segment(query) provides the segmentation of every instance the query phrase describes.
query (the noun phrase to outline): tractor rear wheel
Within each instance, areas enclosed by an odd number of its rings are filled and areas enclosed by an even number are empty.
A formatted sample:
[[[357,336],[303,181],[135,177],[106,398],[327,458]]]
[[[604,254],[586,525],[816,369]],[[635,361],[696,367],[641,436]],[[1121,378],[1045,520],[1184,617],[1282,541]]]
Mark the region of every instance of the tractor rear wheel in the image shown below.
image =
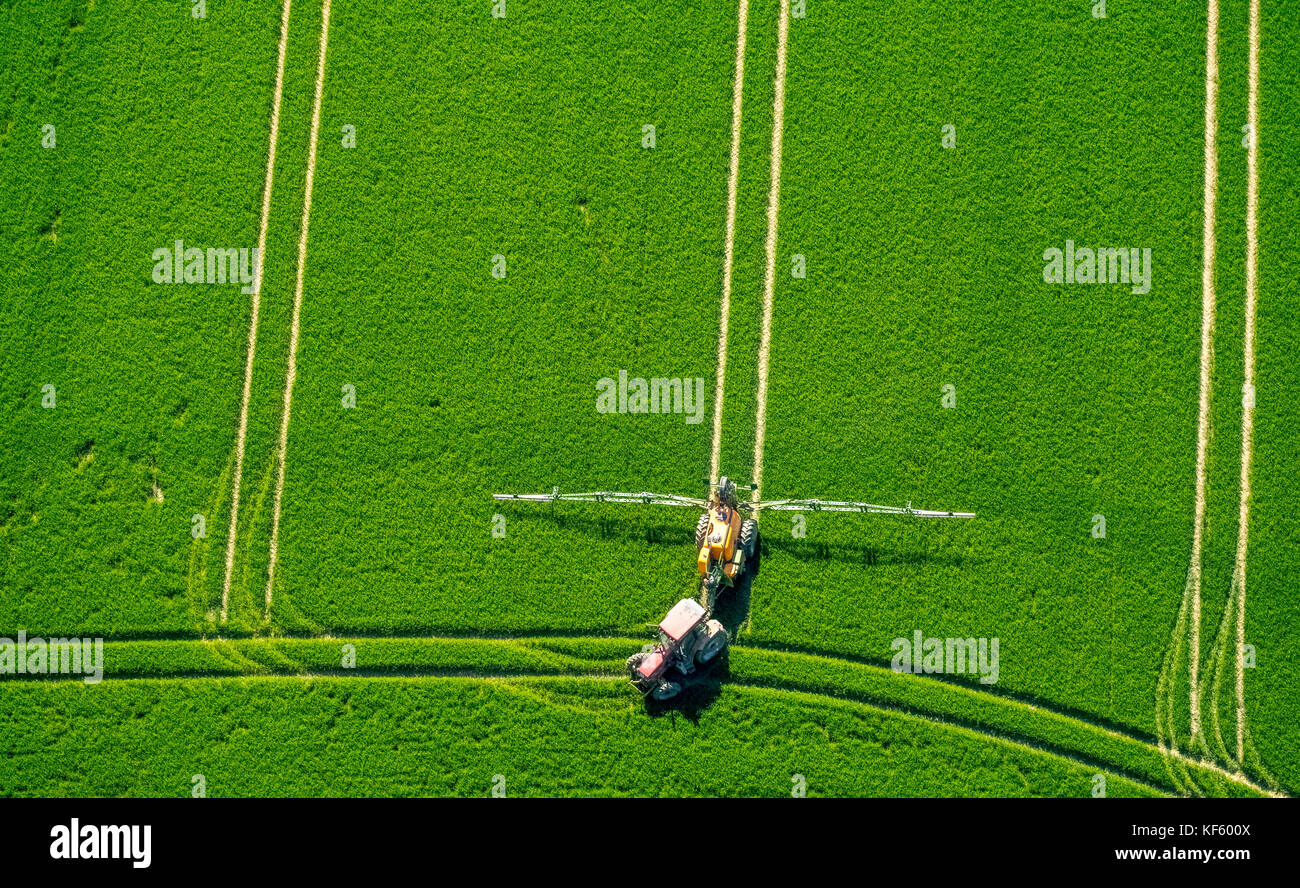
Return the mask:
[[[665,701],[677,696],[682,691],[682,684],[675,682],[664,682],[652,691],[652,697],[657,701]]]
[[[725,628],[719,627],[696,653],[695,659],[698,665],[702,667],[714,661],[721,652],[726,649],[729,642],[729,635]]]
[[[699,517],[695,533],[695,544],[697,552],[704,544],[708,531],[711,522],[709,514],[706,512]]]

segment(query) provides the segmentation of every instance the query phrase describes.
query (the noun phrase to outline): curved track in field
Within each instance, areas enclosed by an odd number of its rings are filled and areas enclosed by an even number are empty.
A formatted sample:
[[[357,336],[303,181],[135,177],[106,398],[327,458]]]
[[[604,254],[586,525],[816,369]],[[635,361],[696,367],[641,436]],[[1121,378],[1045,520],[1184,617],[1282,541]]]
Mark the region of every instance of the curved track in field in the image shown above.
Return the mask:
[[[1164,766],[1169,755],[1176,758],[1183,772],[1198,777],[1198,783],[1268,796],[1286,796],[1279,788],[1262,785],[1249,776],[1160,745],[1146,737],[1035,702],[930,677],[894,673],[890,668],[848,658],[737,644],[731,651],[728,673],[719,685],[793,695],[809,701],[839,701],[921,720],[1117,775],[1161,794],[1187,793],[1187,787]],[[105,677],[120,680],[347,678],[518,680],[539,681],[568,678],[605,681],[622,680],[622,651],[635,648],[641,639],[588,635],[557,637],[368,637],[357,636],[196,639],[192,637],[106,642]],[[355,644],[360,651],[356,668],[342,668],[338,653],[343,644]],[[31,676],[29,680],[80,680],[75,678]]]
[[[1188,728],[1185,747],[1240,773],[1248,765],[1270,785],[1278,785],[1263,763],[1251,738],[1246,708],[1244,668],[1247,554],[1250,518],[1255,394],[1255,346],[1257,295],[1259,24],[1259,0],[1250,1],[1248,22],[1247,133],[1246,229],[1242,412],[1237,541],[1229,594],[1206,660],[1210,679],[1202,677],[1201,618],[1202,545],[1206,519],[1206,491],[1215,328],[1215,211],[1218,186],[1217,135],[1219,0],[1207,0],[1206,77],[1201,350],[1194,522],[1191,558],[1183,597],[1157,685],[1156,717],[1159,745],[1169,756],[1169,776],[1185,793],[1199,795],[1203,793],[1182,764],[1179,699],[1185,670],[1188,700]],[[1235,741],[1231,749],[1224,739],[1220,716],[1229,666],[1233,671],[1232,683]]]

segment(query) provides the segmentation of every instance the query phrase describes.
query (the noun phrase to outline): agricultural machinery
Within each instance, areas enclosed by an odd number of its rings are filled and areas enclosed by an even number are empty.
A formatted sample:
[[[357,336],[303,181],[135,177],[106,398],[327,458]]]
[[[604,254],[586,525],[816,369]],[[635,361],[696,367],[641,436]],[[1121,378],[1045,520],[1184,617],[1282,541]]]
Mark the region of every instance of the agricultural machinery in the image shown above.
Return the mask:
[[[731,641],[728,631],[712,614],[720,593],[745,577],[756,577],[762,555],[757,513],[761,511],[810,511],[855,512],[939,518],[973,518],[973,513],[913,509],[910,503],[903,507],[880,506],[867,503],[817,500],[763,500],[742,501],[734,481],[724,476],[711,486],[708,499],[650,493],[599,492],[562,494],[556,486],[550,494],[493,494],[496,500],[552,503],[559,502],[588,502],[690,507],[701,509],[694,538],[700,586],[698,599],[680,599],[659,625],[658,642],[649,649],[626,659],[631,682],[642,694],[661,701],[676,697],[691,678],[715,662]]]
[[[728,631],[716,620],[711,618],[707,609],[697,599],[685,598],[678,602],[659,625],[659,640],[650,650],[632,655],[626,662],[631,682],[642,694],[658,701],[668,700],[678,695],[691,676],[715,663],[729,643]]]
[[[903,507],[883,506],[867,503],[805,499],[744,501],[739,498],[737,484],[724,476],[711,486],[708,499],[650,493],[593,492],[589,493],[560,493],[558,486],[548,494],[494,494],[495,500],[554,503],[559,502],[587,502],[692,507],[704,511],[697,523],[695,536],[696,560],[700,581],[700,600],[706,611],[712,611],[721,592],[746,575],[756,576],[761,556],[758,513],[762,511],[815,511],[876,513],[928,518],[973,518],[975,513],[913,509],[910,503]]]

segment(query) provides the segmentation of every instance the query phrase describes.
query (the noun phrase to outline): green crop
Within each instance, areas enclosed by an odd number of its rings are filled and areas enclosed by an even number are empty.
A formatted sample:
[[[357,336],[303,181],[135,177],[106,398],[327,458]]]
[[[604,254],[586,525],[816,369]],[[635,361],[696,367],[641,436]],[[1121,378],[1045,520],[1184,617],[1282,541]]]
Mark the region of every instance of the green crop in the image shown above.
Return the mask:
[[[842,704],[736,687],[725,688],[695,725],[674,717],[647,718],[626,684],[567,679],[443,680],[433,683],[399,679],[269,679],[106,682],[89,694],[70,685],[34,683],[7,692],[16,705],[0,715],[8,764],[0,775],[0,794],[188,796],[200,774],[209,796],[310,795],[489,795],[497,784],[509,795],[726,795],[789,796],[802,776],[807,795],[1087,795],[1093,769],[1025,748],[993,743],[967,732]],[[1151,794],[1151,790],[1116,775],[1107,784],[1113,796]]]
[[[282,4],[273,0],[210,5],[201,21],[185,5],[21,1],[0,5],[0,528],[0,635],[106,637],[104,683],[0,675],[0,795],[182,795],[202,772],[213,795],[484,795],[500,773],[511,795],[787,795],[801,773],[810,795],[1088,795],[1101,772],[1111,795],[1259,793],[1200,760],[1235,731],[1233,671],[1216,686],[1214,663],[1232,662],[1235,634],[1215,634],[1229,605],[1238,533],[1244,339],[1246,0],[1221,2],[1217,296],[1201,607],[1207,746],[1170,761],[1158,750],[1157,699],[1176,702],[1171,729],[1186,743],[1188,677],[1160,683],[1191,561],[1201,336],[1205,2],[1117,5],[1097,20],[1085,4],[818,1],[790,25],[761,493],[977,511],[969,523],[865,515],[765,513],[763,571],[718,608],[735,635],[728,662],[675,709],[648,708],[623,680],[623,659],[652,639],[654,623],[697,586],[691,509],[494,502],[493,492],[622,490],[704,495],[713,443],[736,41],[736,0],[596,0],[513,3],[502,20],[483,2],[334,2],[315,162],[274,582],[267,582],[321,25],[320,4],[292,4],[228,598],[222,603],[252,299],[237,283],[155,283],[158,248],[253,248],[259,238]],[[1276,791],[1300,789],[1297,736],[1300,404],[1300,255],[1296,250],[1300,12],[1264,5],[1260,127],[1260,286],[1246,634],[1250,780]],[[779,2],[750,3],[720,469],[743,484],[754,479]],[[1000,641],[999,681],[892,673],[894,641],[923,635]],[[1045,252],[1067,244],[1149,250],[1150,285],[1048,283]],[[597,394],[619,376],[700,381],[700,400],[657,415],[603,411]]]

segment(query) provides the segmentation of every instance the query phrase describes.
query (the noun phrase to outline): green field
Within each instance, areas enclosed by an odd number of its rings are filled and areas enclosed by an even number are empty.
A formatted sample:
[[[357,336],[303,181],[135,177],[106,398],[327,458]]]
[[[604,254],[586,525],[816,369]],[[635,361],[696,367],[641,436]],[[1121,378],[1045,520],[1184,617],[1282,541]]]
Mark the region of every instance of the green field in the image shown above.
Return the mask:
[[[1108,796],[1294,794],[1300,787],[1296,573],[1300,566],[1299,256],[1296,251],[1300,13],[1264,5],[1260,33],[1256,378],[1244,637],[1257,661],[1244,671],[1245,754],[1237,761],[1234,657],[1246,308],[1248,0],[1219,6],[1215,307],[1199,628],[1183,621],[1195,523],[1202,316],[1206,5],[1200,0],[1092,12],[1039,0],[1002,4],[809,1],[781,49],[781,0],[749,2],[720,448],[722,474],[753,480],[762,348],[769,346],[762,498],[812,497],[975,511],[972,522],[821,513],[765,512],[762,574],[719,610],[735,635],[727,664],[675,707],[648,706],[622,679],[622,663],[675,601],[696,592],[691,509],[495,503],[494,491],[623,490],[703,496],[714,438],[737,38],[737,1],[521,2],[497,19],[489,3],[332,0],[323,82],[317,78],[325,6],[292,5],[275,117],[282,4],[147,4],[18,1],[0,5],[0,251],[7,273],[0,336],[0,635],[105,637],[104,683],[0,673],[0,795],[186,795],[200,773],[212,795],[488,795],[500,774],[510,795],[788,795],[800,774],[816,796],[1090,796],[1103,773]],[[253,248],[266,228],[242,463],[238,456],[253,296],[231,283],[160,284],[151,277],[158,247]],[[999,678],[893,673],[891,641],[923,635],[1000,640]],[[1150,250],[1151,287],[1047,283],[1043,251],[1066,244]],[[620,375],[702,380],[698,413],[600,413],[597,381]],[[770,341],[762,334],[776,95],[783,119]],[[1200,643],[1202,731],[1193,738],[1187,642]],[[291,350],[295,370],[280,486],[279,447]],[[278,136],[265,219],[263,201],[272,119]],[[235,471],[243,472],[226,592]]]

